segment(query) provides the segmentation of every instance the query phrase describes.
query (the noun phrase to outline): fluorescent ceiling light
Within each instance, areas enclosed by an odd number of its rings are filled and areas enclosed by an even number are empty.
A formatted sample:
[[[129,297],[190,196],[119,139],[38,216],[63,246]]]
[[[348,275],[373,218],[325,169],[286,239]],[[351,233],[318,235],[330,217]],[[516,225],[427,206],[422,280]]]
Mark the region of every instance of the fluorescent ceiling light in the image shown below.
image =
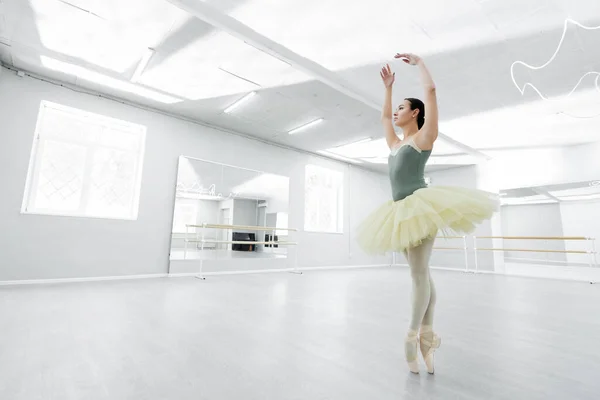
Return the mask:
[[[600,194],[600,187],[596,186],[589,186],[585,187],[552,191],[548,192],[553,196],[558,197],[566,197],[566,198],[574,196],[587,196],[591,195]]]
[[[318,118],[320,119],[315,120],[292,130],[288,132],[290,134],[294,134],[301,131],[309,128],[318,124],[323,121],[323,118]]]
[[[517,197],[507,197],[501,198],[501,205],[515,205],[536,204],[541,204],[558,203],[558,201],[554,199],[549,198],[544,195],[533,195],[535,196]]]
[[[224,110],[225,113],[229,113],[240,106],[241,105],[246,102],[256,94],[254,91],[247,94],[243,97],[232,104]]]
[[[114,89],[134,94],[146,98],[168,104],[176,103],[182,100],[168,95],[127,82],[72,64],[67,63],[45,56],[40,56],[41,61],[44,66],[50,69],[69,74],[74,75],[79,79],[85,80],[105,86]]]
[[[501,200],[501,205],[528,205],[543,204],[547,204],[558,203],[558,201],[549,199],[543,200],[525,201],[522,199],[520,199],[516,198],[518,199],[513,199]]]
[[[478,164],[478,159],[472,155],[468,154],[459,154],[461,155],[439,156],[432,155],[429,159],[427,165],[470,165]]]
[[[331,148],[325,150],[329,152],[341,156],[355,159],[385,158],[389,155],[390,151],[386,143],[385,138],[381,138],[377,140],[373,140],[369,138]]]
[[[151,48],[148,48],[144,53],[144,54],[133,75],[131,79],[132,82],[137,82],[146,68],[150,60],[154,54],[155,50]]]
[[[369,142],[373,139],[370,137],[362,139],[356,141],[341,145],[334,147],[336,148],[340,148],[342,147],[355,145],[363,143]]]
[[[320,150],[316,152],[323,155],[324,155],[328,157],[339,159],[339,160],[357,164],[362,164],[362,161],[348,158],[332,153],[322,150]]]
[[[364,161],[375,164],[387,164],[388,162],[388,158],[384,157],[372,157],[368,158],[359,158]]]
[[[565,196],[557,197],[562,201],[578,201],[593,200],[600,199],[600,194],[590,194],[588,195],[581,195]]]

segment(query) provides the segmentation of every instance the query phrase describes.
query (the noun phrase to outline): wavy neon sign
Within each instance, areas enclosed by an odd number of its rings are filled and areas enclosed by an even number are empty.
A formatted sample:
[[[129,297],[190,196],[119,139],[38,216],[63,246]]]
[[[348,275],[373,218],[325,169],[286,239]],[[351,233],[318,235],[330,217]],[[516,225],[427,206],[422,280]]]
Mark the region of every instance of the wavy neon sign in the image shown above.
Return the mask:
[[[552,57],[545,63],[539,66],[534,66],[521,61],[515,61],[511,66],[511,77],[514,84],[520,92],[523,95],[527,87],[532,88],[543,100],[550,101],[558,101],[556,100],[552,100],[546,97],[537,89],[535,85],[529,82],[525,83],[522,88],[517,84],[515,77],[515,65],[522,65],[531,70],[539,70],[544,68],[551,64],[557,56],[563,44],[568,30],[569,24],[573,24],[585,30],[596,30],[600,29],[600,26],[592,27],[584,25],[576,21],[569,19],[565,19],[562,35],[558,45]],[[581,83],[588,75],[596,76],[594,82],[596,90],[600,96],[600,71],[590,71],[582,76],[574,87],[565,97],[568,98],[574,93],[581,84]],[[561,113],[576,118],[594,118],[600,116],[600,112],[594,115],[574,115],[564,112],[559,112]]]

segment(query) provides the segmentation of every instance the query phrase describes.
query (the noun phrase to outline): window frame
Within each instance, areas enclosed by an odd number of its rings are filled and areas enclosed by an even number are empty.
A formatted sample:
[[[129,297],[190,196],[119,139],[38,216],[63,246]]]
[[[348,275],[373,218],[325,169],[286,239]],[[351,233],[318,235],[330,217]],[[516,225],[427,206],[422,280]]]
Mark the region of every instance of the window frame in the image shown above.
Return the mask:
[[[93,112],[48,101],[41,100],[29,158],[29,162],[20,214],[80,218],[131,221],[138,220],[140,203],[147,135],[147,126],[114,118]],[[133,192],[128,215],[124,216],[96,215],[78,211],[69,211],[37,208],[33,207],[35,199],[37,186],[39,183],[43,152],[46,142],[51,141],[67,144],[84,146],[95,151],[99,149],[115,149],[123,151],[124,149],[105,144],[90,145],[76,140],[61,139],[53,136],[44,137],[44,119],[47,109],[55,109],[61,112],[72,113],[76,119],[89,119],[104,126],[108,123],[111,128],[118,129],[125,129],[140,135],[138,151],[136,153],[138,157],[135,167]],[[89,181],[92,169],[88,165],[93,157],[93,152],[86,155],[86,166],[84,170],[82,196],[85,198],[91,184]],[[80,206],[79,210],[85,208],[85,204]]]

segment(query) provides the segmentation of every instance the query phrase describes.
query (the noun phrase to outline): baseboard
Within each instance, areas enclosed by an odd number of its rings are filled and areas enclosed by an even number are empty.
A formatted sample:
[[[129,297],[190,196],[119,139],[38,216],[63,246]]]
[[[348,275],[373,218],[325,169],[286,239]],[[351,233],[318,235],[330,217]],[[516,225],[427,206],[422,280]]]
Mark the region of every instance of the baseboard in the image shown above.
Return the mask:
[[[214,272],[203,272],[202,275],[206,277],[208,276],[229,275],[255,274],[264,273],[287,272],[291,272],[295,270],[292,268],[287,268],[283,269],[279,269],[257,270],[233,271]],[[174,273],[168,274],[166,275],[171,278],[184,277],[188,277],[197,276],[200,274],[197,272],[192,272],[188,273]]]
[[[168,274],[148,274],[146,275],[139,275],[117,276],[96,277],[74,278],[39,279],[35,280],[22,280],[0,281],[0,286],[21,285],[48,284],[65,283],[91,282],[98,281],[132,280],[135,279],[148,279],[163,278],[168,276]]]
[[[128,280],[139,279],[151,279],[173,277],[187,277],[198,276],[197,272],[192,273],[132,275],[124,276],[90,277],[82,278],[71,278],[49,279],[26,280],[0,281],[0,286],[24,285],[47,284],[69,283]],[[311,271],[328,270],[339,270],[369,268],[396,267],[408,267],[408,264],[372,264],[370,265],[327,266],[309,267],[262,270],[236,271],[212,272],[203,273],[204,276],[235,275],[250,274]],[[480,270],[478,271],[436,266],[431,266],[432,269],[466,273],[496,275],[510,277],[517,277],[537,279],[566,280],[566,281],[585,282],[592,284],[599,282],[582,279],[570,279],[559,277],[546,277],[533,275],[519,274],[508,274],[501,272]]]
[[[47,279],[0,281],[0,286],[25,285],[47,284],[70,283],[105,281],[127,280],[138,279],[149,279],[175,277],[186,277],[197,276],[199,272],[192,272],[194,273],[158,274],[118,276],[95,277],[75,278],[67,278]],[[207,272],[202,274],[204,276],[233,275],[266,273],[304,271],[339,269],[369,268],[384,267],[389,267],[391,264],[376,264],[374,265],[342,266],[326,266],[314,267],[274,269],[239,271]]]
[[[266,273],[281,272],[296,272],[326,270],[351,269],[364,268],[373,268],[390,267],[390,264],[376,264],[372,265],[343,266],[326,266],[294,268],[276,269],[257,270],[235,271],[227,271],[221,272],[215,271],[202,273],[203,276],[233,275]],[[167,275],[170,277],[182,277],[199,276],[198,272],[194,272],[192,273],[175,273]]]

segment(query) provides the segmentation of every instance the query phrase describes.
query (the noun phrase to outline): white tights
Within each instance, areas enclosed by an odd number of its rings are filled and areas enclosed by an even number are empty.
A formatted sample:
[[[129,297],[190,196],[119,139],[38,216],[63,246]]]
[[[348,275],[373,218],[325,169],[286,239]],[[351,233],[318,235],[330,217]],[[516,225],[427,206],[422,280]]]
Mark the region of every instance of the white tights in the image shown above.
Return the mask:
[[[412,312],[410,326],[410,331],[417,332],[420,326],[431,326],[433,323],[434,311],[436,300],[436,292],[434,284],[430,274],[429,263],[430,258],[433,247],[435,236],[423,240],[421,244],[417,246],[404,251],[404,254],[408,261],[411,272],[413,286],[412,301]]]

